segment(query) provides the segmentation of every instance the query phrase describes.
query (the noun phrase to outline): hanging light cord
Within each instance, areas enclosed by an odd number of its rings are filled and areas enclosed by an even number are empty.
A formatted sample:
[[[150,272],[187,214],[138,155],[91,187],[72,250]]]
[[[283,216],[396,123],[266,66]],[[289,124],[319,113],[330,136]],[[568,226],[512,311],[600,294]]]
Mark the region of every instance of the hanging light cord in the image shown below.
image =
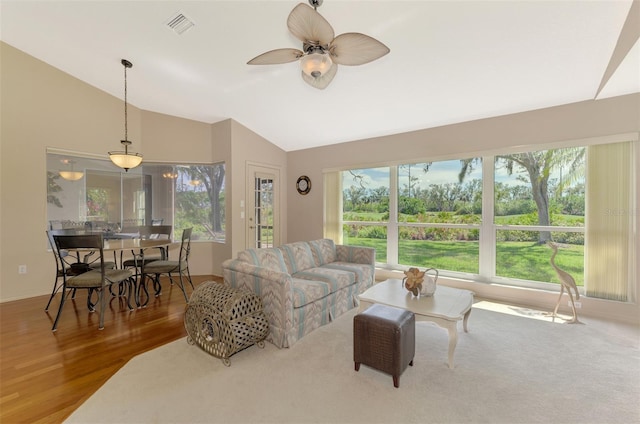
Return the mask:
[[[128,142],[128,129],[127,108],[127,63],[123,62],[124,68],[124,102],[125,124],[125,136],[124,140]],[[126,143],[125,146],[125,153],[127,149]]]
[[[125,123],[125,138],[122,142],[125,146],[125,154],[129,153],[128,152],[128,145],[132,143],[128,139],[128,112],[127,89],[127,68],[131,68],[133,66],[132,63],[125,59],[122,59],[121,62],[124,67],[124,101]]]

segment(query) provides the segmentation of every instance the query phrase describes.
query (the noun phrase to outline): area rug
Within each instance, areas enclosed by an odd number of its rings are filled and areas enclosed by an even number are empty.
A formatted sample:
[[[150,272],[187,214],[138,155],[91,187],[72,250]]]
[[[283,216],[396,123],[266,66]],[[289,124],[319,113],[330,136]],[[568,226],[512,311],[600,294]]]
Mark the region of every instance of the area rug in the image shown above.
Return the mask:
[[[354,310],[306,336],[291,348],[281,350],[268,343],[264,349],[252,346],[232,356],[230,367],[182,339],[134,358],[68,418],[67,423],[634,423],[640,422],[640,334],[637,327],[612,325],[581,318],[585,324],[564,324],[561,319],[551,323],[542,312],[478,301],[470,314],[468,334],[460,331],[453,370],[447,367],[448,334],[445,330],[430,323],[416,323],[416,354],[413,365],[402,374],[399,388],[394,388],[391,376],[362,365],[359,372],[354,371],[352,333]]]

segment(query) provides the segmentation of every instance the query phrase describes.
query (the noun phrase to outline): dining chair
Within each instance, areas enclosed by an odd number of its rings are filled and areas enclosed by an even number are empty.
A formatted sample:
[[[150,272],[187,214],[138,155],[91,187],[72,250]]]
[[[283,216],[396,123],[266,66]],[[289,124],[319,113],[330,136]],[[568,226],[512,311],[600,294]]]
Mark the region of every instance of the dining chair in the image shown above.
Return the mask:
[[[54,234],[53,238],[59,257],[66,251],[93,251],[100,255],[96,260],[100,267],[75,275],[63,268],[63,283],[61,288],[62,294],[58,311],[52,329],[55,333],[69,289],[88,289],[87,300],[87,305],[90,312],[94,312],[96,305],[99,305],[99,330],[104,329],[105,293],[107,288],[115,284],[128,283],[130,295],[132,291],[131,286],[132,271],[125,269],[110,269],[105,266],[102,234],[82,235],[60,235]],[[98,299],[96,303],[92,303],[93,291],[98,293]],[[133,311],[129,295],[127,302],[129,309]]]
[[[45,308],[47,312],[55,295],[62,287],[60,281],[65,271],[69,276],[76,275],[100,267],[100,263],[88,262],[89,256],[81,259],[78,252],[75,256],[69,252],[64,250],[59,253],[55,245],[53,235],[78,235],[77,231],[73,229],[60,229],[56,230],[46,230],[48,242],[53,254],[56,266],[56,270],[53,288],[51,295]],[[116,267],[115,262],[109,261],[105,261],[105,267],[112,269]],[[72,298],[75,298],[76,289],[72,291]]]
[[[45,308],[45,311],[48,311],[50,305],[57,292],[64,286],[60,281],[65,272],[72,273],[71,264],[74,262],[69,262],[68,258],[72,258],[66,250],[59,252],[56,246],[52,235],[57,231],[53,230],[54,231],[46,231],[47,238],[54,257],[56,268],[53,289],[51,295]],[[75,294],[75,291],[72,296]]]
[[[168,260],[168,249],[164,247],[158,247],[160,254],[159,256],[149,256],[145,253],[144,254],[132,250],[133,257],[124,261],[120,260],[123,268],[139,268],[142,266],[142,262],[147,263],[159,260]],[[141,239],[171,239],[172,225],[156,225],[154,226],[139,226],[137,230]]]
[[[192,232],[192,228],[183,229],[178,260],[173,261],[169,260],[157,260],[147,264],[143,263],[141,267],[141,275],[142,275],[138,289],[137,299],[141,299],[139,291],[141,289],[146,293],[146,300],[142,306],[146,305],[149,299],[149,294],[146,285],[147,278],[152,279],[156,297],[160,296],[162,289],[160,281],[160,275],[167,274],[172,284],[174,283],[172,275],[177,273],[179,277],[179,286],[182,291],[186,301],[188,304],[188,298],[186,293],[183,275],[186,275],[188,283],[194,288],[190,274],[188,260],[190,252],[190,245]]]

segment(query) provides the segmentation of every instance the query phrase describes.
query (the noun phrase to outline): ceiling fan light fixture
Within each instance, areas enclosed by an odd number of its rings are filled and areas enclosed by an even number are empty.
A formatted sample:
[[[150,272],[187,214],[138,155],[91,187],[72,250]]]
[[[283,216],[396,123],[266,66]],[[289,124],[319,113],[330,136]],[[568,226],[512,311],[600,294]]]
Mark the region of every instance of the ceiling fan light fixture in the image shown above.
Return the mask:
[[[281,48],[265,52],[251,59],[247,64],[252,65],[270,65],[300,61],[303,81],[317,89],[325,89],[336,75],[339,65],[355,66],[371,62],[389,53],[389,48],[377,40],[367,35],[355,32],[344,33],[336,36],[333,28],[325,18],[317,12],[317,7],[322,4],[322,0],[308,0],[310,6],[300,3],[292,10],[287,19],[287,26],[292,35],[302,42],[302,50],[291,48]]]
[[[318,78],[327,73],[333,64],[333,63],[329,55],[324,52],[316,50],[305,55],[300,59],[302,71],[309,76],[314,78]]]

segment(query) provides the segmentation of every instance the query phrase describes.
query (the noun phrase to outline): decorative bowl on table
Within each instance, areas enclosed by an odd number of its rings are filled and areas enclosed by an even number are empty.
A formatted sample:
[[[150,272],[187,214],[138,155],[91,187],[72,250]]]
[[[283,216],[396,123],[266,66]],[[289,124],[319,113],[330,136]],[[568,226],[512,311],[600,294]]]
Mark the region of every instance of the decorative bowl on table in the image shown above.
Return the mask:
[[[437,287],[438,271],[433,268],[426,269],[425,271],[421,271],[417,268],[412,267],[405,271],[404,272],[405,276],[402,281],[404,287],[415,296],[424,296],[426,297],[433,296]],[[434,277],[428,274],[430,271],[435,272]]]

